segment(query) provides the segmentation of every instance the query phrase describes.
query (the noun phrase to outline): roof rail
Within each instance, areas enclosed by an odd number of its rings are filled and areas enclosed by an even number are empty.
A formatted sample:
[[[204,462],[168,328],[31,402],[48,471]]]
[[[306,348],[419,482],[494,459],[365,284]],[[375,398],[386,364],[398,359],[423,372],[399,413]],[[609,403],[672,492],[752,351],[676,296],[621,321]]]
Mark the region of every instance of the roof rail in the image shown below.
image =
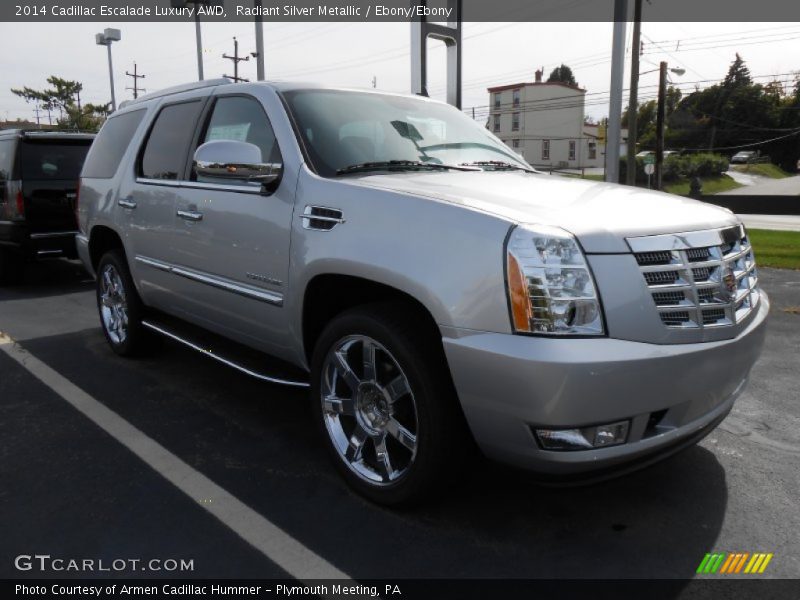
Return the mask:
[[[156,98],[188,91],[210,87],[214,87],[234,83],[230,78],[219,78],[187,83],[162,89],[142,96],[136,99],[123,101],[119,106],[120,109]]]

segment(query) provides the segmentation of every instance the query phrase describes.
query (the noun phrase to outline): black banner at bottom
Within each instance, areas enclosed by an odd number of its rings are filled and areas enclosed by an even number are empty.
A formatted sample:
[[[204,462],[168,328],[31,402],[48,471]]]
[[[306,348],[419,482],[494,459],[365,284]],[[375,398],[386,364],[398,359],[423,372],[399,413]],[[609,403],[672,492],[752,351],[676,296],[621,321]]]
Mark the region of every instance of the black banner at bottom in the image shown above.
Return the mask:
[[[334,600],[378,598],[403,600],[442,599],[476,600],[489,598],[506,600],[546,598],[585,598],[593,600],[660,599],[790,600],[800,598],[800,579],[745,579],[725,578],[682,580],[591,580],[587,579],[565,580],[489,580],[485,579],[367,580],[352,581],[308,580],[303,582],[291,580],[251,580],[83,579],[58,580],[38,579],[3,580],[3,598],[173,598],[289,598],[300,600],[315,598],[329,598]]]

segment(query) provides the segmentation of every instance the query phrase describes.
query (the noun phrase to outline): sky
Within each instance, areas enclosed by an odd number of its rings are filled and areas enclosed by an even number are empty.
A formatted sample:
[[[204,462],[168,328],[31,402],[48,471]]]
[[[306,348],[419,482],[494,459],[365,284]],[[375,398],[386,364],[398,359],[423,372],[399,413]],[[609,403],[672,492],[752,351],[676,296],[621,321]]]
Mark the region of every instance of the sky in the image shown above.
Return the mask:
[[[34,118],[33,106],[9,92],[11,87],[44,88],[50,74],[84,83],[83,102],[105,103],[110,100],[106,49],[95,44],[94,34],[109,26],[121,29],[123,39],[112,46],[117,102],[132,97],[132,79],[124,74],[133,71],[134,60],[145,77],[140,83],[148,92],[197,79],[194,23],[103,23],[0,23],[0,119]],[[487,86],[534,80],[534,71],[544,66],[545,76],[562,62],[571,67],[580,86],[586,89],[586,115],[598,120],[608,114],[612,23],[465,23],[463,31],[463,107],[468,111],[474,106],[479,117],[489,103]],[[371,87],[374,76],[378,89],[396,92],[410,92],[409,23],[268,23],[264,27],[267,79],[310,81],[350,87]],[[644,54],[641,58],[640,101],[655,98],[658,74],[652,71],[662,60],[687,71],[681,76],[671,76],[674,83],[686,91],[707,86],[724,77],[738,50],[757,81],[766,83],[776,77],[790,87],[800,69],[800,23],[643,23]],[[254,25],[246,23],[204,23],[202,29],[206,79],[232,73],[232,63],[220,55],[233,53],[233,35],[238,37],[241,54],[255,51]],[[432,96],[444,100],[445,52],[442,43],[429,41],[429,87]],[[255,59],[240,64],[240,76],[255,79]],[[627,32],[625,82],[629,82],[631,24]]]

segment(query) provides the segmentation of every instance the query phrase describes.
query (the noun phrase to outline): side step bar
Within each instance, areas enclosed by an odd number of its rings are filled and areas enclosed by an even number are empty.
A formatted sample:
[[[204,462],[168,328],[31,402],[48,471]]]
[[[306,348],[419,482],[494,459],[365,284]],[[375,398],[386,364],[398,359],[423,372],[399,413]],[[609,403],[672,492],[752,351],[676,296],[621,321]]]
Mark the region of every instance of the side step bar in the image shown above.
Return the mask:
[[[179,335],[176,330],[166,325],[148,320],[143,320],[142,325],[150,330],[182,344],[204,355],[254,378],[271,383],[295,387],[307,388],[311,385],[307,381],[303,381],[299,379],[291,379],[287,377],[280,377],[266,374],[244,365],[242,361],[237,361],[226,357],[219,353],[215,353],[213,350],[205,348],[190,340],[188,335]]]

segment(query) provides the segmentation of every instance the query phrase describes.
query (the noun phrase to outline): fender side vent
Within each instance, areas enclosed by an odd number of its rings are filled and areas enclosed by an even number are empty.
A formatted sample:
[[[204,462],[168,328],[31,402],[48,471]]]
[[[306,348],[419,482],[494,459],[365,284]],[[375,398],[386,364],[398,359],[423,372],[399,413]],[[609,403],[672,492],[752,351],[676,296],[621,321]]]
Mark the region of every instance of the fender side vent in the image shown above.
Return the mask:
[[[345,222],[342,211],[338,209],[326,207],[307,205],[303,213],[300,217],[305,229],[324,231],[330,231],[337,225]]]

